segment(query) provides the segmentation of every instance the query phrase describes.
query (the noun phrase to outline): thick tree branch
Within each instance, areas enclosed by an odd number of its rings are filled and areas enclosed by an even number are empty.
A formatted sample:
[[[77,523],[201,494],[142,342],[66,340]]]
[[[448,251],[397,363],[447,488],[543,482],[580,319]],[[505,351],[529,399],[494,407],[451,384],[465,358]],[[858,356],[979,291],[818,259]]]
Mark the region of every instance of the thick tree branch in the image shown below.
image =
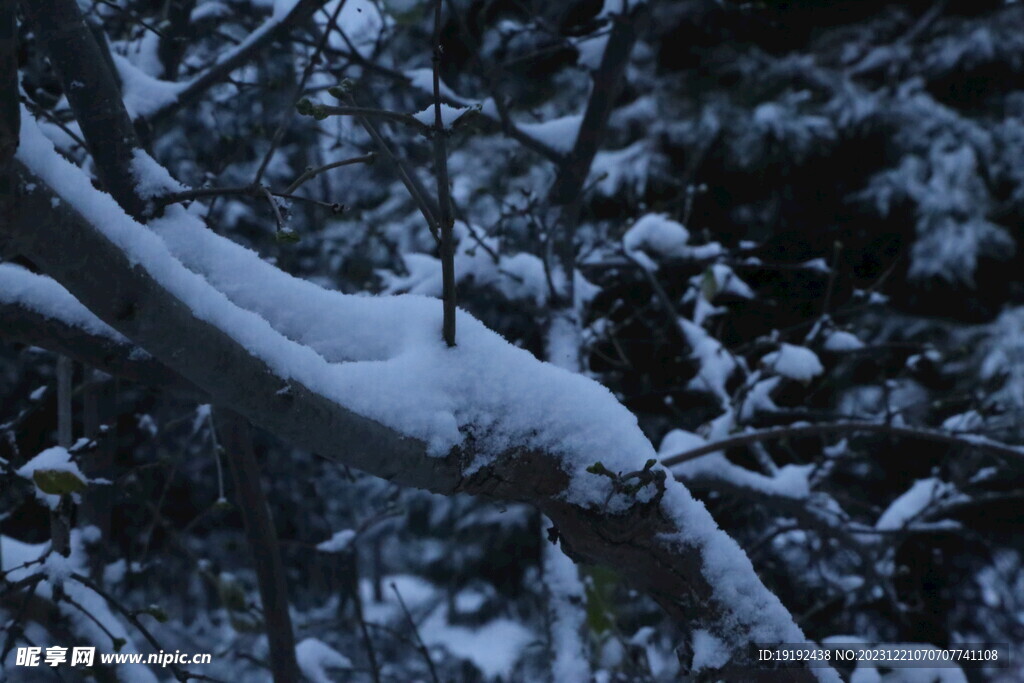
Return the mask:
[[[16,246],[68,289],[98,317],[188,379],[209,392],[214,402],[231,408],[299,448],[309,449],[390,481],[446,494],[464,492],[501,500],[532,503],[550,517],[561,533],[564,548],[576,560],[611,566],[648,593],[684,628],[706,628],[734,642],[736,661],[749,662],[751,655],[742,644],[758,634],[776,633],[779,638],[800,639],[800,633],[759,581],[747,563],[729,567],[735,581],[740,581],[763,608],[750,608],[709,578],[704,566],[722,556],[721,542],[731,543],[679,484],[663,479],[663,470],[649,475],[662,493],[620,511],[576,504],[563,498],[570,479],[557,455],[519,448],[494,457],[468,475],[466,468],[477,454],[472,437],[444,457],[430,456],[426,445],[353,412],[293,379],[283,378],[229,334],[198,315],[166,288],[142,263],[133,263],[125,252],[89,222],[68,201],[52,202],[57,198],[43,179],[16,161],[21,189],[13,222],[2,227],[16,238]],[[694,538],[692,525],[718,540],[713,549]],[[699,518],[684,523],[684,514]]]
[[[170,392],[181,397],[204,402],[209,400],[207,394],[136,346],[124,340],[120,341],[94,334],[66,321],[45,315],[26,307],[10,302],[0,302],[0,341],[19,343],[39,347],[63,355],[112,375]]]

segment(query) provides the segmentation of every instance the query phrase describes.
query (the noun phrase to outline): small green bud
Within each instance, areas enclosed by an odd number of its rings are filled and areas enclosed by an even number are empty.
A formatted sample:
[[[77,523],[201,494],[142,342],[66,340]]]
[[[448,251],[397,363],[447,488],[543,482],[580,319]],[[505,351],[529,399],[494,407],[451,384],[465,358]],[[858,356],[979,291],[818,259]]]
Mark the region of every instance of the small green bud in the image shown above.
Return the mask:
[[[140,611],[140,613],[149,615],[150,616],[160,623],[166,623],[169,619],[168,615],[163,609],[156,605],[150,605],[150,606]]]
[[[276,238],[279,243],[284,243],[288,244],[300,242],[300,237],[297,232],[289,228],[279,230],[276,234]]]
[[[329,94],[339,100],[343,99],[351,92],[355,85],[354,81],[348,78],[343,78],[337,85],[331,86],[328,90]]]

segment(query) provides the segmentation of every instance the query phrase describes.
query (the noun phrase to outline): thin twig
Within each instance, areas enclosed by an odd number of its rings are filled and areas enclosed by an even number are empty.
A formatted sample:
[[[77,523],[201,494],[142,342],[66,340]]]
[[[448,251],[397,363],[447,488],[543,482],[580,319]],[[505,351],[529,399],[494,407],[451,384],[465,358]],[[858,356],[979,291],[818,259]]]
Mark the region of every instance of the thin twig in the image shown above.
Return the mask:
[[[142,17],[130,10],[122,7],[108,0],[93,0],[97,3],[111,8],[118,12],[127,16],[133,21],[137,23],[147,30],[164,39],[168,38],[165,34],[142,18]]]
[[[377,118],[408,126],[425,135],[431,134],[431,126],[422,122],[413,115],[389,110],[368,107],[315,104],[315,111],[328,115],[358,116],[362,117]]]
[[[418,649],[427,663],[432,678],[435,683],[441,683],[428,649],[421,637],[417,626],[395,583],[392,581],[390,585],[397,598],[408,623],[413,633]]]
[[[451,206],[447,157],[446,134],[443,118],[440,91],[441,34],[442,0],[435,0],[433,47],[434,128],[433,135],[434,160],[441,234],[440,252],[442,272],[442,290],[443,312],[442,334],[446,345],[453,348],[456,344],[456,299],[457,295],[454,265],[455,248],[453,231],[454,223]]]
[[[336,21],[346,3],[346,0],[340,0],[337,4],[327,28],[322,34],[316,47],[305,67],[302,75],[293,92],[290,102],[291,106],[286,107],[281,120],[273,136],[270,147],[264,156],[252,183],[259,184],[273,156],[290,124],[294,111],[294,103],[299,99],[308,80],[318,62],[331,33],[331,27]]]
[[[98,586],[95,582],[86,577],[73,572],[69,577],[96,593],[120,613],[138,630],[154,649],[161,651],[165,650],[146,627],[140,622],[135,613],[125,607],[111,595]],[[186,682],[190,679],[225,682],[218,679],[201,674],[197,674],[184,670],[173,664],[168,664],[178,681]]]
[[[313,179],[324,172],[337,168],[358,163],[372,163],[377,154],[371,152],[365,155],[339,161],[329,163],[316,168],[308,168],[290,185],[286,188],[282,194],[289,195],[306,182]]]
[[[362,600],[357,581],[353,591],[353,603],[355,607],[358,621],[360,625],[361,633],[364,644],[366,650],[372,676],[374,683],[381,683],[380,670],[372,640],[369,633],[364,615]]]
[[[841,434],[859,432],[866,432],[913,439],[919,439],[965,447],[975,447],[995,454],[1018,459],[1024,458],[1024,448],[973,435],[959,434],[937,430],[863,421],[794,425],[751,431],[704,445],[660,460],[663,466],[670,467],[714,452],[766,441],[829,434]]]
[[[249,186],[200,188],[164,195],[153,200],[158,210],[172,204],[192,201],[197,199],[210,198],[215,199],[222,196],[246,196],[259,199],[264,197],[264,190],[276,197],[312,204],[329,210],[333,213],[341,213],[343,206],[338,203],[332,203],[292,194],[288,191],[280,192],[261,186]]]
[[[276,222],[278,232],[282,232],[285,228],[284,222],[278,206],[273,194],[264,186],[259,186],[259,189],[263,194],[270,205]]]
[[[427,222],[429,230],[439,243],[441,238],[435,213],[425,196],[425,193],[419,181],[407,168],[404,162],[395,154],[370,120],[365,116],[357,116],[358,121],[386,158],[393,166],[400,179]],[[355,107],[352,97],[348,95],[347,100],[350,107]]]

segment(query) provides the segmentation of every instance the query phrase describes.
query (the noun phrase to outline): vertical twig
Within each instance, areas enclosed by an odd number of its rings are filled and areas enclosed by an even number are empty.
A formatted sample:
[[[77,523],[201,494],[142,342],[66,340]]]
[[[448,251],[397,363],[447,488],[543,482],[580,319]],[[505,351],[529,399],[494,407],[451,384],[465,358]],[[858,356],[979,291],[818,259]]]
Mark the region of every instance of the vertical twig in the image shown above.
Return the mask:
[[[72,418],[73,362],[69,357],[61,355],[57,360],[57,399],[58,445],[66,449],[71,447],[73,441]],[[70,556],[70,510],[71,500],[69,496],[63,495],[56,508],[50,512],[51,532],[51,542],[53,551],[65,557]],[[60,593],[60,586],[54,585],[55,592]]]
[[[270,147],[264,156],[253,180],[254,185],[259,184],[272,158],[291,122],[295,109],[295,104],[301,96],[306,83],[326,46],[336,21],[345,5],[345,0],[340,0],[333,13],[293,92],[290,104],[282,114],[282,118],[273,136]]]
[[[456,345],[456,287],[454,267],[454,253],[453,218],[450,195],[447,160],[446,133],[442,114],[440,90],[440,67],[442,51],[441,36],[442,0],[435,0],[435,7],[433,41],[433,72],[434,122],[433,141],[435,170],[439,210],[440,249],[442,272],[443,326],[443,337],[449,348]]]
[[[64,448],[70,448],[73,442],[72,421],[72,390],[73,362],[69,357],[61,355],[57,361],[57,391],[58,445]]]
[[[431,676],[434,683],[441,683],[437,672],[426,645],[422,639],[417,626],[395,583],[393,581],[390,585],[398,600],[401,608],[411,629],[419,650],[428,665]]]
[[[380,668],[377,660],[374,646],[366,623],[358,580],[354,588],[354,605],[368,659],[371,673],[374,683],[381,683]]]

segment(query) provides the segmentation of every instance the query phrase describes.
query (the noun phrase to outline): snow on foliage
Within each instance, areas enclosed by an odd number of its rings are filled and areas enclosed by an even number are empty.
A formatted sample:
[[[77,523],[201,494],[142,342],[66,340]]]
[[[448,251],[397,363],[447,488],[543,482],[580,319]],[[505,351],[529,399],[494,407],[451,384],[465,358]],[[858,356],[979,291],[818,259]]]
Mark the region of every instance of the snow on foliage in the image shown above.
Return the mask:
[[[304,639],[296,645],[296,658],[303,675],[312,683],[330,683],[335,680],[336,673],[332,675],[331,670],[350,670],[353,666],[351,660],[316,638],[310,637]]]
[[[766,354],[761,360],[761,364],[773,372],[790,379],[804,383],[808,383],[815,377],[823,373],[824,369],[815,353],[805,347],[783,343],[778,350]]]
[[[864,348],[864,343],[855,335],[849,332],[839,330],[835,330],[830,332],[824,343],[823,348],[828,351],[837,352],[842,352],[855,351]]]
[[[518,127],[520,131],[540,142],[554,151],[564,154],[570,152],[575,145],[583,115],[574,114],[551,119],[543,122],[533,123],[519,123]]]
[[[126,654],[141,653],[126,627],[112,612],[103,598],[90,589],[69,578],[70,573],[88,574],[88,554],[85,546],[98,536],[95,526],[72,530],[70,539],[71,555],[66,558],[50,551],[50,543],[30,544],[0,534],[0,571],[5,572],[5,580],[16,582],[34,574],[37,569],[36,563],[45,555],[47,559],[44,568],[48,576],[36,585],[35,594],[48,601],[54,595],[51,580],[60,580],[64,591],[82,610],[67,602],[57,603],[60,614],[67,622],[79,645],[89,643],[102,652],[109,651],[112,637],[123,640],[120,652]],[[155,683],[159,680],[146,666],[125,667],[124,680],[134,683]]]
[[[454,227],[458,243],[455,256],[456,276],[459,282],[471,283],[476,286],[493,288],[512,301],[530,302],[538,306],[545,305],[551,291],[543,262],[534,255],[522,252],[512,254],[502,253],[500,243],[494,238],[480,235],[473,229],[458,221]],[[396,275],[382,271],[386,293],[408,293],[440,298],[442,291],[441,268],[440,259],[422,253],[410,253],[403,256],[407,275]]]
[[[315,547],[322,552],[333,553],[347,552],[356,536],[356,532],[351,529],[345,529],[334,533],[331,538],[326,541],[320,543]]]
[[[659,259],[699,259],[712,257],[721,253],[721,247],[716,243],[698,246],[692,246],[688,244],[690,237],[689,231],[681,224],[662,214],[648,214],[637,220],[622,237],[623,248],[628,255],[649,270],[657,270],[657,264],[652,260],[652,256]]]

